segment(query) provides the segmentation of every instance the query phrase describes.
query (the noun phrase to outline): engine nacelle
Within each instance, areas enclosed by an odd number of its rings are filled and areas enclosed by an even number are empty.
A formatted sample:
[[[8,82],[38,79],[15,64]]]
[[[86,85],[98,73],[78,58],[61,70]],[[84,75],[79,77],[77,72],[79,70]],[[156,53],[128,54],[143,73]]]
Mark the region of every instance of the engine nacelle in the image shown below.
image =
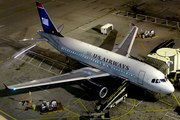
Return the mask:
[[[91,80],[84,80],[84,81],[81,85],[82,87],[90,91],[91,92],[95,93],[97,95],[101,98],[103,98],[107,95],[108,91],[107,87],[105,87],[102,85],[98,83]]]

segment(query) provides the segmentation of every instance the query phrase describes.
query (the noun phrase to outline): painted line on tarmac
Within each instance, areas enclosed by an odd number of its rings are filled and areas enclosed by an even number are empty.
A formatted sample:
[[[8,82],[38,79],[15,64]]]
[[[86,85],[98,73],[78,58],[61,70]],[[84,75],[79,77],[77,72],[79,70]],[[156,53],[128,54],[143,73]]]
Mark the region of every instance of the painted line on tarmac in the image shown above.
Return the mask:
[[[156,110],[150,110],[138,111],[133,111],[130,113],[143,112],[154,112],[167,111],[174,111],[176,109],[160,109]]]
[[[0,63],[6,62],[4,61],[0,61]],[[7,58],[7,60],[11,59],[12,58]]]
[[[35,7],[25,10],[22,11],[8,16],[1,18],[0,17],[0,21],[8,18],[11,17],[18,15],[22,13],[24,13],[31,10],[36,9],[38,7]],[[53,1],[49,2],[42,5],[45,5],[49,4],[55,1]]]
[[[12,17],[25,12],[35,9],[37,7],[35,7],[28,9],[14,14],[1,18],[0,17],[0,21],[6,19],[10,17]]]
[[[174,26],[177,26],[175,25],[172,27],[171,27],[167,30],[162,33],[164,34],[174,28]]]
[[[77,99],[65,107],[66,108],[70,107],[72,105],[76,102],[79,101],[77,100],[81,98],[79,98]]]
[[[22,11],[8,16],[1,18],[0,17],[0,21],[4,19],[18,15],[22,13],[24,13],[31,10],[36,9],[38,7],[35,7],[25,10]],[[44,3],[43,6],[44,6],[51,3],[52,3],[56,1],[51,1],[51,2]],[[63,2],[56,0],[57,1],[56,2],[68,4],[69,3]]]
[[[78,100],[80,103],[89,114],[89,111],[80,100],[79,98]]]
[[[113,120],[119,119],[125,116],[130,113],[132,113],[130,112],[134,109],[136,101],[137,100],[133,99],[134,100],[134,104],[132,108],[126,113],[123,115],[116,118],[110,119]]]
[[[78,116],[78,117],[82,116],[78,114],[65,108],[63,109],[65,110]]]
[[[135,106],[136,107],[143,102],[146,98],[144,98],[144,99],[137,103]],[[124,102],[132,106],[133,106],[135,105],[126,101]],[[134,100],[134,99],[133,98],[133,100]]]
[[[174,93],[172,93],[173,96],[177,102],[180,107],[180,104]]]
[[[89,97],[87,98],[90,98],[93,104],[97,107],[97,105],[91,98],[88,94],[85,94]]]
[[[173,119],[178,120],[180,119],[180,116],[178,115],[173,114],[173,113],[168,112],[164,115],[167,116]],[[168,115],[169,114],[171,115]],[[173,116],[173,117],[172,118],[172,116]]]
[[[93,101],[91,102],[97,107],[96,103]]]
[[[13,117],[6,113],[1,110],[0,111],[0,112],[14,120],[18,120]]]
[[[77,99],[65,107],[66,108],[70,107],[70,105],[72,105],[78,101],[80,99],[86,95],[87,94],[84,95],[81,97]]]
[[[65,110],[74,114],[78,116],[79,117],[81,117],[86,120],[90,120],[89,119],[78,114],[65,108]]]
[[[175,31],[179,33],[180,33],[180,32],[176,30],[172,32],[175,34],[173,35],[168,37],[171,37],[169,38],[175,37],[179,37],[180,35],[179,35],[176,33],[175,32]],[[174,26],[176,26],[175,24],[173,27],[172,27],[162,33],[165,34],[169,31],[174,28]]]
[[[159,101],[172,107],[173,106],[169,103],[165,101],[159,99]]]
[[[65,4],[69,4],[67,2],[63,2],[63,1],[56,0],[56,2],[62,3]]]
[[[147,55],[148,53],[146,49],[143,44],[139,42],[134,42],[140,44],[143,48],[145,51]]]
[[[63,116],[61,117],[55,117],[45,118],[41,118],[29,119],[25,119],[28,120],[40,120],[43,119],[41,120],[48,119],[52,119],[50,120],[54,119],[63,118],[61,119],[66,118],[74,118],[79,116]]]
[[[128,111],[116,106],[115,107],[127,113]]]
[[[83,26],[93,22],[111,13],[115,11],[118,11],[114,9],[114,10],[111,11],[104,14],[99,17],[95,18],[94,19],[87,22],[83,24],[78,26],[79,27],[75,27],[75,28],[68,31],[61,35],[64,35],[79,28]]]
[[[30,50],[28,51],[31,53],[37,55],[46,59],[48,59],[54,62],[64,64],[62,65],[66,65],[66,64],[58,61],[51,58],[38,53],[34,52]]]

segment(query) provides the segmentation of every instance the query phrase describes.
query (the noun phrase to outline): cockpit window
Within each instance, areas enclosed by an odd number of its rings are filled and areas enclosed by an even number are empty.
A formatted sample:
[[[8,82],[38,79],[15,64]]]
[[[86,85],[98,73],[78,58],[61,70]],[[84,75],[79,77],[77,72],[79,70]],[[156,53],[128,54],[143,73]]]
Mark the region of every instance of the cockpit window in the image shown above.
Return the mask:
[[[160,83],[160,80],[158,79],[156,79],[156,83]]]
[[[166,79],[160,79],[161,82],[166,82]]]
[[[150,82],[155,83],[160,83],[160,79],[152,79],[152,81]]]
[[[150,82],[154,83],[155,81],[155,79],[151,79],[153,80]]]

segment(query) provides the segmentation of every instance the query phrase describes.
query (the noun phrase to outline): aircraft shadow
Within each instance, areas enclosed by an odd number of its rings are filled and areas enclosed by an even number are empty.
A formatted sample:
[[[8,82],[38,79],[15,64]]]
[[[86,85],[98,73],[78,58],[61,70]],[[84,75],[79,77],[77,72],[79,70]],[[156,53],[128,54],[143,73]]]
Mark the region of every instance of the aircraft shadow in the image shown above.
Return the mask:
[[[116,29],[113,29],[112,31],[108,33],[107,37],[105,38],[103,42],[99,47],[110,51],[113,49],[115,42],[118,32]],[[102,34],[101,31],[101,29],[102,25],[98,25],[92,28],[92,30],[93,30],[101,34]]]
[[[150,102],[154,102],[158,101],[153,95],[144,89],[135,85],[131,84],[127,87],[126,91],[128,94],[128,98],[132,98],[137,100],[141,100]]]

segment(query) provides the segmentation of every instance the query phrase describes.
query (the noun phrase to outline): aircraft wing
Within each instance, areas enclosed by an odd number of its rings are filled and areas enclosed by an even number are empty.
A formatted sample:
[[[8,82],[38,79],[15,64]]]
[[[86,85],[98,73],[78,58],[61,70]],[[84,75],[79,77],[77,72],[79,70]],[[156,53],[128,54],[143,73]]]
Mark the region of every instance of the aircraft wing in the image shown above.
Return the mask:
[[[62,83],[67,82],[80,80],[87,79],[102,77],[109,76],[111,75],[107,73],[97,69],[88,67],[84,67],[86,68],[80,68],[82,69],[75,70],[69,73],[64,74],[51,77],[41,79],[37,80],[35,80],[27,82],[14,85],[8,86],[5,85],[6,88],[15,90],[20,89],[34,87],[38,86],[54,84],[58,83]]]
[[[129,32],[128,33],[118,45],[117,48],[113,49],[112,51],[119,54],[124,56],[129,57],[130,52],[135,38],[137,33],[138,27],[137,26],[133,26]]]

